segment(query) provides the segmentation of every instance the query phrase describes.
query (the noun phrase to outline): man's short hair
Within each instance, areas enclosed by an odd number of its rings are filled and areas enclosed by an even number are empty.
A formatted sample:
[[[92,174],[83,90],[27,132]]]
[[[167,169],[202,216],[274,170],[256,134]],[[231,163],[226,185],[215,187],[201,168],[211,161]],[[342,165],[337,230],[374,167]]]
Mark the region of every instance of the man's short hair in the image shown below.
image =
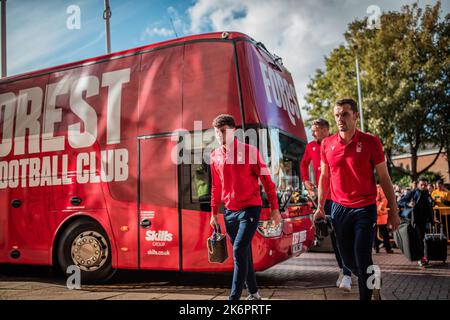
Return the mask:
[[[315,120],[312,123],[312,125],[319,126],[317,127],[329,129],[330,126],[329,125],[328,121],[324,119],[320,118]]]
[[[235,120],[233,116],[228,114],[221,114],[215,118],[212,123],[213,127],[218,128],[223,127],[221,126],[227,125],[231,128],[235,128],[236,127],[235,122]]]
[[[358,112],[358,107],[356,101],[350,98],[346,98],[344,99],[340,99],[336,101],[335,105],[340,106],[346,105],[350,105],[352,110],[354,113]]]
[[[427,182],[428,183],[429,182],[428,178],[424,177],[420,177],[418,180],[418,182],[422,181],[423,182]]]
[[[443,186],[444,182],[442,179],[438,179],[440,180],[437,180],[436,184],[439,185],[441,185],[442,184]]]

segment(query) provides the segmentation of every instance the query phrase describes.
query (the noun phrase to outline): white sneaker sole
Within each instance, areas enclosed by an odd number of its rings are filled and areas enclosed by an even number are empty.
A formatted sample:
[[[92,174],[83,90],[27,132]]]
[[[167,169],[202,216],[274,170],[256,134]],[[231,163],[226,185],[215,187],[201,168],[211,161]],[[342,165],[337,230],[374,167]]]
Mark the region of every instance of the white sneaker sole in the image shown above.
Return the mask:
[[[351,292],[351,287],[340,286],[339,289],[340,289],[346,292]]]

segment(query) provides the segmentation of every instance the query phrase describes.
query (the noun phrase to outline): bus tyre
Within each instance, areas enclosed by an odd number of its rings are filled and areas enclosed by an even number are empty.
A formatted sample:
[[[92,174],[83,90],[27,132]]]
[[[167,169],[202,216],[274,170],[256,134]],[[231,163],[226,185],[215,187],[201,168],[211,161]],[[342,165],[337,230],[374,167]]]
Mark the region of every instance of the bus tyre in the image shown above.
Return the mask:
[[[89,219],[82,218],[69,225],[63,233],[58,244],[57,256],[59,264],[62,270],[67,276],[72,275],[66,273],[68,268],[75,265],[80,269],[81,281],[81,285],[89,283],[102,283],[106,282],[112,278],[115,272],[112,267],[111,246],[107,234],[99,224]]]

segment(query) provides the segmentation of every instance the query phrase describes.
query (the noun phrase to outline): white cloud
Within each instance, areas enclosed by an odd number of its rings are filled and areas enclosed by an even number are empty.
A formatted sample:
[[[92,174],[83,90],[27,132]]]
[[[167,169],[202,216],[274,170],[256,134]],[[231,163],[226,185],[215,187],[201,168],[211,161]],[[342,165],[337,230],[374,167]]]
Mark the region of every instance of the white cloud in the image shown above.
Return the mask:
[[[160,28],[156,27],[150,28],[152,27],[147,27],[144,31],[142,35],[140,40],[143,41],[147,39],[149,39],[156,36],[161,37],[168,37],[174,35],[174,31],[163,27]]]
[[[234,13],[245,11],[249,2],[243,3],[237,1],[231,0],[218,1],[208,0],[207,1],[201,0],[187,10],[191,20],[191,31],[194,33],[199,33],[205,31],[209,25],[212,25],[214,29],[220,29],[221,26],[233,23],[238,19],[234,19]]]
[[[170,6],[169,8],[168,6],[167,12],[170,18],[172,19],[173,25],[179,37],[180,36],[186,35],[190,33],[190,28],[188,24],[181,16],[175,8]]]
[[[302,0],[197,0],[181,15],[174,7],[168,7],[166,12],[171,19],[178,36],[211,31],[240,31],[264,43],[269,50],[282,57],[285,65],[291,72],[295,82],[297,93],[302,103],[309,79],[317,68],[323,68],[324,58],[334,47],[344,42],[343,34],[349,22],[367,15],[366,11],[369,5],[376,4],[384,11],[397,10],[404,4],[414,2],[415,0],[392,1],[387,0]],[[59,2],[41,1],[38,10],[29,10],[24,1],[10,2],[8,16],[13,17],[9,22],[8,54],[9,74],[17,73],[50,66],[71,60],[81,52],[86,52],[86,57],[104,52],[94,52],[95,45],[104,39],[103,28],[103,20],[98,16],[86,21],[84,14],[90,10],[95,10],[90,0],[78,0],[77,4],[82,8],[82,29],[70,31],[65,28],[67,15],[63,4],[60,8]],[[137,31],[137,35],[141,34],[141,39],[154,36],[165,37],[175,37],[175,32],[171,27],[168,17],[162,22],[150,25],[144,30]],[[136,15],[136,9],[130,9],[129,3],[123,3],[112,10],[119,13],[111,21],[113,27],[119,28],[125,23],[129,23]],[[433,5],[437,0],[420,0],[420,5]],[[442,1],[444,14],[449,11],[449,2]],[[302,110],[303,118],[307,117]],[[122,43],[119,38],[116,43]]]
[[[304,97],[307,92],[307,84],[317,68],[322,68],[324,64],[324,57],[334,48],[345,41],[343,35],[349,23],[357,18],[365,18],[368,5],[377,4],[382,11],[399,10],[403,4],[414,2],[411,0],[406,0],[402,3],[385,0],[373,1],[345,0],[247,0],[243,2],[231,0],[218,1],[214,0],[199,0],[187,10],[190,21],[190,33],[197,33],[207,31],[239,31],[247,34],[256,40],[264,43],[269,50],[283,58],[284,65],[289,69],[293,76],[297,93],[303,105]],[[421,6],[428,4],[432,5],[437,1],[429,0],[419,2]],[[304,119],[308,116],[302,111],[302,115]]]
[[[342,36],[343,28],[336,28],[337,20],[329,17],[327,19],[321,18],[318,11],[323,12],[324,1],[310,0],[300,2],[295,0],[248,0],[243,4],[239,2],[230,0],[218,2],[213,0],[201,0],[188,10],[191,21],[191,32],[195,33],[205,31],[209,25],[215,31],[227,30],[243,32],[257,40],[263,42],[269,50],[282,57],[284,63],[293,75],[298,95],[302,99],[306,90],[306,85],[309,80],[309,75],[322,64],[323,57],[326,52],[343,40]],[[237,13],[246,13],[236,18],[232,17]]]
[[[151,40],[155,37],[159,37],[166,38],[175,36],[180,37],[191,33],[190,30],[190,25],[186,22],[175,8],[171,6],[166,9],[167,15],[165,15],[163,19],[146,27],[141,36],[139,41],[144,41]],[[171,28],[160,27],[162,24],[169,25]]]

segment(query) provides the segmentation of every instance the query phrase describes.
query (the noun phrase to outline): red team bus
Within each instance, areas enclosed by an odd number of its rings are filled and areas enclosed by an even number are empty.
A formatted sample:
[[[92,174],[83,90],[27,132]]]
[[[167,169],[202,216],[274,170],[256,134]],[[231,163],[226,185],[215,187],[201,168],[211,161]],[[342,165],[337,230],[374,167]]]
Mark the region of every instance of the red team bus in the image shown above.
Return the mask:
[[[258,134],[258,147],[263,151],[281,198],[283,223],[276,231],[268,226],[269,206],[264,203],[260,226],[253,242],[253,258],[256,270],[263,270],[307,250],[315,240],[311,207],[297,198],[285,196],[299,190],[299,165],[306,143],[306,137],[292,78],[276,56],[269,53],[262,44],[241,33],[225,32],[190,36],[2,79],[0,88],[0,264],[59,265],[65,272],[70,265],[78,265],[83,281],[98,282],[110,279],[116,269],[144,269],[207,272],[233,270],[232,257],[223,264],[208,263],[206,240],[210,235],[210,168],[203,159],[195,164],[173,161],[183,137],[179,132],[199,134],[201,142],[185,144],[183,155],[209,154],[204,147],[209,144],[214,146],[212,120],[220,113],[234,115],[238,127],[244,130],[254,129]]]

